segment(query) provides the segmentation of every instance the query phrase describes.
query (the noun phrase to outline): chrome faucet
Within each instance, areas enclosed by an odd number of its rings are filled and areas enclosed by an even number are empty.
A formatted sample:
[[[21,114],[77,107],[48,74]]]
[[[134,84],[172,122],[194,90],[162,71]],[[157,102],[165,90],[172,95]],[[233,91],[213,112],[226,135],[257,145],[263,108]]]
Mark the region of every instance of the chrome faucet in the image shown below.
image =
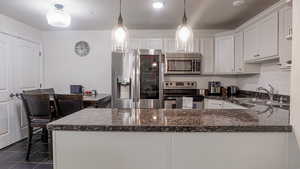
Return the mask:
[[[274,87],[272,85],[268,84],[268,85],[270,88],[270,90],[267,89],[263,87],[259,87],[258,86],[257,91],[264,91],[268,94],[270,102],[273,102],[274,91]]]

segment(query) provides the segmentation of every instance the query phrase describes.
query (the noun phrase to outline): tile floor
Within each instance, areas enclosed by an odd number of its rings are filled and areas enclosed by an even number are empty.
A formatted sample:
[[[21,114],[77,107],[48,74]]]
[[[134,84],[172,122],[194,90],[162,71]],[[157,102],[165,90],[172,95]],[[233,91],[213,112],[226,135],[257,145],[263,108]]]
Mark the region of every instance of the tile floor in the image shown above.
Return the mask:
[[[36,138],[34,138],[34,143],[32,147],[32,151],[30,159],[30,161],[26,161],[25,159],[26,149],[26,140],[21,141],[10,146],[6,148],[0,150],[0,169],[53,169],[53,165],[51,160],[49,160],[48,155],[49,155],[48,151],[48,147],[47,143],[43,143]]]

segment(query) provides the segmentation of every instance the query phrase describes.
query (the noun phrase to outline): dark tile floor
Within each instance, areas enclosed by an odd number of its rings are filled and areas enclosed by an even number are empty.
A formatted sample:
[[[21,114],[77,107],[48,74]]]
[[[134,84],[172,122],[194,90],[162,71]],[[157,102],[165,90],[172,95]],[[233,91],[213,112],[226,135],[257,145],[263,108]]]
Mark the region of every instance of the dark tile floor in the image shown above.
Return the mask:
[[[43,143],[38,139],[40,138],[34,138],[32,149],[32,152],[30,157],[30,161],[26,161],[25,159],[26,149],[26,140],[21,141],[10,146],[6,148],[0,150],[0,169],[53,169],[53,164],[51,160],[49,160],[48,145],[47,143]]]

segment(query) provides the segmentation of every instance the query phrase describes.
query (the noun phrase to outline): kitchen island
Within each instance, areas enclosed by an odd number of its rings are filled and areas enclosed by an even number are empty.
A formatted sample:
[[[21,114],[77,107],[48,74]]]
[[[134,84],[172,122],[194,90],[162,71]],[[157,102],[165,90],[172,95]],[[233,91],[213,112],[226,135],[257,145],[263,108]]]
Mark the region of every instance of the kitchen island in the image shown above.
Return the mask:
[[[203,168],[216,169],[230,168],[231,169],[263,169],[267,168],[278,169],[288,169],[289,140],[292,136],[292,127],[289,125],[288,118],[280,119],[274,119],[259,115],[256,110],[252,109],[236,110],[212,110],[150,109],[85,109],[49,124],[48,127],[53,133],[54,169],[97,169],[101,168],[114,169],[195,169]],[[273,116],[281,118],[284,116],[277,116],[274,113]]]

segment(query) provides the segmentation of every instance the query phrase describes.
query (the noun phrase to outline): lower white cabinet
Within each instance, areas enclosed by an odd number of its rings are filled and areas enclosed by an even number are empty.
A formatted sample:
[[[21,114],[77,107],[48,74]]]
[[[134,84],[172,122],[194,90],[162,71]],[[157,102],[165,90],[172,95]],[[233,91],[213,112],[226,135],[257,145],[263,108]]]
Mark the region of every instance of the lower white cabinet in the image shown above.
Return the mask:
[[[85,168],[92,169],[176,169],[233,169],[289,169],[288,163],[293,163],[295,168],[299,168],[298,157],[290,158],[293,155],[288,150],[299,150],[295,140],[288,142],[292,137],[288,137],[293,133],[257,132],[161,132],[96,132],[74,131],[53,131],[54,169],[81,169]],[[222,120],[226,119],[225,115]],[[205,120],[205,113],[203,117]]]
[[[215,37],[215,72],[218,73],[233,73],[234,71],[234,36],[232,35],[228,36]]]

